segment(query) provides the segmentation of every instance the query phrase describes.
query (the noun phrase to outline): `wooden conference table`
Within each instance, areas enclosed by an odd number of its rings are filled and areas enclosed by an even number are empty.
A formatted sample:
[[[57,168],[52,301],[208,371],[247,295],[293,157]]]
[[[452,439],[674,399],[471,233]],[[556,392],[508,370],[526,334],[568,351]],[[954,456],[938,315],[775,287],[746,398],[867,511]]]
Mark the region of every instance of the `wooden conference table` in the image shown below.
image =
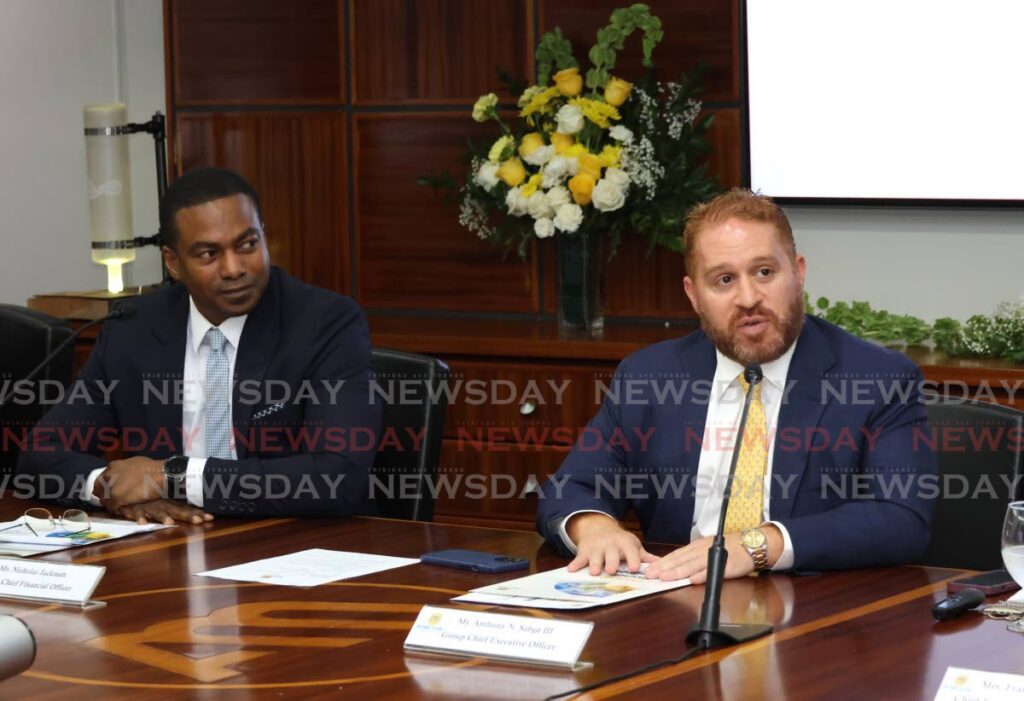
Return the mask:
[[[594,632],[582,656],[594,667],[574,673],[464,660],[404,655],[401,645],[419,608],[425,604],[445,605],[449,598],[472,588],[522,574],[483,575],[417,564],[357,579],[308,589],[231,582],[194,576],[196,572],[314,547],[414,557],[431,550],[459,547],[530,557],[532,572],[565,563],[532,533],[363,518],[345,521],[277,519],[255,521],[221,520],[207,526],[186,526],[46,556],[50,560],[103,565],[108,569],[95,595],[108,606],[86,611],[0,601],[0,613],[16,614],[32,628],[38,643],[38,657],[29,672],[0,683],[2,699],[348,699],[538,699],[683,653],[685,628],[695,620],[705,588],[688,588],[588,612],[556,613],[560,617],[594,621]],[[1024,638],[975,613],[945,624],[934,624],[928,609],[944,595],[946,581],[961,571],[901,567],[801,577],[781,575],[730,581],[724,587],[723,621],[766,620],[775,625],[774,635],[740,647],[704,653],[688,661],[598,689],[584,698],[707,699],[932,699],[948,665],[1024,674]],[[32,504],[8,498],[0,501],[0,518],[11,520]],[[542,618],[552,615],[538,610],[504,610]]]

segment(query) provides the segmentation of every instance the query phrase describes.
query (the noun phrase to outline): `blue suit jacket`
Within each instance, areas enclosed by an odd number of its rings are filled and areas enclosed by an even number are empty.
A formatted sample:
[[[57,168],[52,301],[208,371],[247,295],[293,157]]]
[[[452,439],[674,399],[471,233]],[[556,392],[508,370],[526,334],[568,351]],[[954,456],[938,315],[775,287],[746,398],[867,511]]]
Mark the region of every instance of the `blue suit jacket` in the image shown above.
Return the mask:
[[[214,514],[263,515],[346,515],[367,509],[368,475],[375,453],[382,409],[368,401],[371,366],[370,340],[365,316],[353,300],[298,281],[275,267],[261,299],[247,318],[236,355],[232,410],[238,460],[208,459],[204,474],[204,510]],[[116,435],[125,438],[124,457],[142,455],[158,459],[183,454],[182,405],[173,388],[182,379],[189,309],[189,297],[183,286],[175,283],[135,300],[139,312],[134,318],[107,323],[78,379],[89,391],[91,401],[76,400],[72,392],[37,424],[35,445],[21,452],[18,472],[35,476],[41,495],[76,504],[88,473],[108,462],[101,455]],[[102,390],[113,384],[108,403]]]
[[[780,410],[773,460],[770,500],[770,517],[787,527],[795,554],[794,569],[812,570],[875,566],[911,562],[923,555],[929,539],[929,527],[937,484],[937,466],[927,440],[927,416],[919,394],[921,373],[905,355],[875,346],[815,317],[807,317],[792,358],[787,381],[792,386]],[[622,518],[631,506],[637,513],[647,541],[687,544],[694,519],[696,479],[707,410],[707,401],[716,366],[715,348],[702,331],[640,350],[621,362],[600,410],[588,425],[604,437],[604,447],[589,439],[586,450],[578,443],[552,479],[544,485],[537,518],[539,531],[558,549],[565,550],[557,531],[559,522],[574,511],[594,509]],[[683,394],[659,402],[655,387],[667,381],[686,386]],[[613,390],[626,387],[632,379],[632,394]]]

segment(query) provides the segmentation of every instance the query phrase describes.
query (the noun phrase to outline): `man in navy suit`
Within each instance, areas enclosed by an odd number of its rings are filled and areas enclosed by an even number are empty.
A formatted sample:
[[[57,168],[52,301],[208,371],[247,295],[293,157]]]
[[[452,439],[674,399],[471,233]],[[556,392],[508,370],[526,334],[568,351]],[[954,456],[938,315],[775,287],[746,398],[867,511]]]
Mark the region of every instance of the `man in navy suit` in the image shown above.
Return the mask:
[[[921,372],[906,356],[871,344],[804,312],[805,258],[797,255],[790,225],[781,209],[767,198],[737,188],[693,209],[685,230],[687,276],[683,287],[700,319],[703,330],[638,351],[621,362],[591,428],[603,441],[579,442],[552,479],[544,485],[537,518],[538,528],[551,544],[573,558],[568,569],[613,573],[622,563],[635,572],[645,563],[648,578],[706,580],[707,552],[721,517],[722,499],[747,386],[740,379],[747,367],[759,366],[764,378],[755,385],[748,425],[761,426],[738,447],[742,470],[757,468],[745,494],[734,488],[726,522],[727,577],[740,577],[761,569],[812,571],[909,563],[924,554],[937,487],[937,467],[929,445],[926,412],[919,393]],[[631,508],[637,513],[646,540],[684,545],[664,557],[652,556],[620,521]],[[747,519],[747,526],[730,533],[729,524]]]
[[[366,317],[352,299],[304,284],[270,265],[258,195],[240,175],[222,169],[206,168],[186,173],[171,186],[160,208],[164,264],[176,282],[133,301],[137,314],[107,323],[78,380],[89,392],[88,401],[74,400],[72,393],[39,422],[31,448],[22,452],[18,470],[36,476],[39,491],[66,504],[90,503],[136,520],[203,522],[214,514],[259,515],[345,515],[362,512],[367,506],[368,474],[374,458],[382,409],[369,398],[371,355]],[[108,462],[102,455],[115,447],[126,457]]]

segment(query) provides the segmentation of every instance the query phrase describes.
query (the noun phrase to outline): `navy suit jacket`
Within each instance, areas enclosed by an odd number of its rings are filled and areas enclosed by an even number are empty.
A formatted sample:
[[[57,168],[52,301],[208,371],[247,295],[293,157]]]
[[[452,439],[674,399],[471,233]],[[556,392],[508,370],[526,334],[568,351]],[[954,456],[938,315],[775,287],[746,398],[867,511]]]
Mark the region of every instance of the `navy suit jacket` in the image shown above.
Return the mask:
[[[929,539],[931,513],[937,496],[937,466],[928,439],[927,415],[919,393],[921,371],[902,354],[875,346],[815,317],[807,316],[789,368],[787,383],[790,387],[779,412],[770,490],[770,517],[788,529],[794,550],[794,570],[866,567],[912,562],[923,555]],[[603,437],[603,445],[588,439],[586,448],[578,442],[552,480],[544,484],[538,512],[538,530],[560,551],[566,552],[557,530],[562,519],[578,510],[600,510],[621,519],[631,506],[638,515],[646,540],[676,544],[688,543],[694,521],[695,488],[711,383],[716,369],[716,349],[702,331],[641,350],[622,361],[599,412],[588,426]],[[664,393],[664,382],[674,382],[685,389],[679,396]],[[662,396],[670,399],[659,401],[657,388],[662,383]]]
[[[274,266],[264,293],[246,321],[236,354],[232,410],[238,460],[208,458],[204,473],[204,510],[216,514],[259,515],[346,515],[367,510],[368,476],[375,455],[382,408],[370,402],[371,348],[365,315],[352,299],[302,283]],[[20,453],[19,472],[34,476],[40,495],[77,505],[89,472],[108,463],[100,454],[111,449],[114,435],[121,439],[123,457],[142,455],[157,459],[184,454],[181,395],[176,390],[183,376],[189,300],[185,287],[175,283],[133,301],[139,313],[130,319],[108,321],[77,381],[89,392],[88,402],[71,392],[36,425],[34,442]]]

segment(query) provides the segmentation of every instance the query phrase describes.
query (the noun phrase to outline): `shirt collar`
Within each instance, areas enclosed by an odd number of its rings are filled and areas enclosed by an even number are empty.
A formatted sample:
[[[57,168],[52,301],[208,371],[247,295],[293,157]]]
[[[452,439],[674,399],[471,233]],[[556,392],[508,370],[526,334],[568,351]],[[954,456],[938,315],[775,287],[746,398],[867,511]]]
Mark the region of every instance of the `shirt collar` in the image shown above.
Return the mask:
[[[190,295],[189,300],[189,321],[190,341],[193,352],[197,353],[209,329],[214,326],[198,309]],[[232,348],[237,350],[244,325],[248,315],[242,315],[228,318],[220,324],[219,328]]]
[[[780,391],[784,389],[789,369],[797,341],[794,341],[781,356],[771,361],[761,364],[762,371],[764,378]],[[719,396],[723,395],[733,382],[738,382],[738,377],[746,367],[726,356],[716,348],[717,365],[714,380],[714,386]]]

